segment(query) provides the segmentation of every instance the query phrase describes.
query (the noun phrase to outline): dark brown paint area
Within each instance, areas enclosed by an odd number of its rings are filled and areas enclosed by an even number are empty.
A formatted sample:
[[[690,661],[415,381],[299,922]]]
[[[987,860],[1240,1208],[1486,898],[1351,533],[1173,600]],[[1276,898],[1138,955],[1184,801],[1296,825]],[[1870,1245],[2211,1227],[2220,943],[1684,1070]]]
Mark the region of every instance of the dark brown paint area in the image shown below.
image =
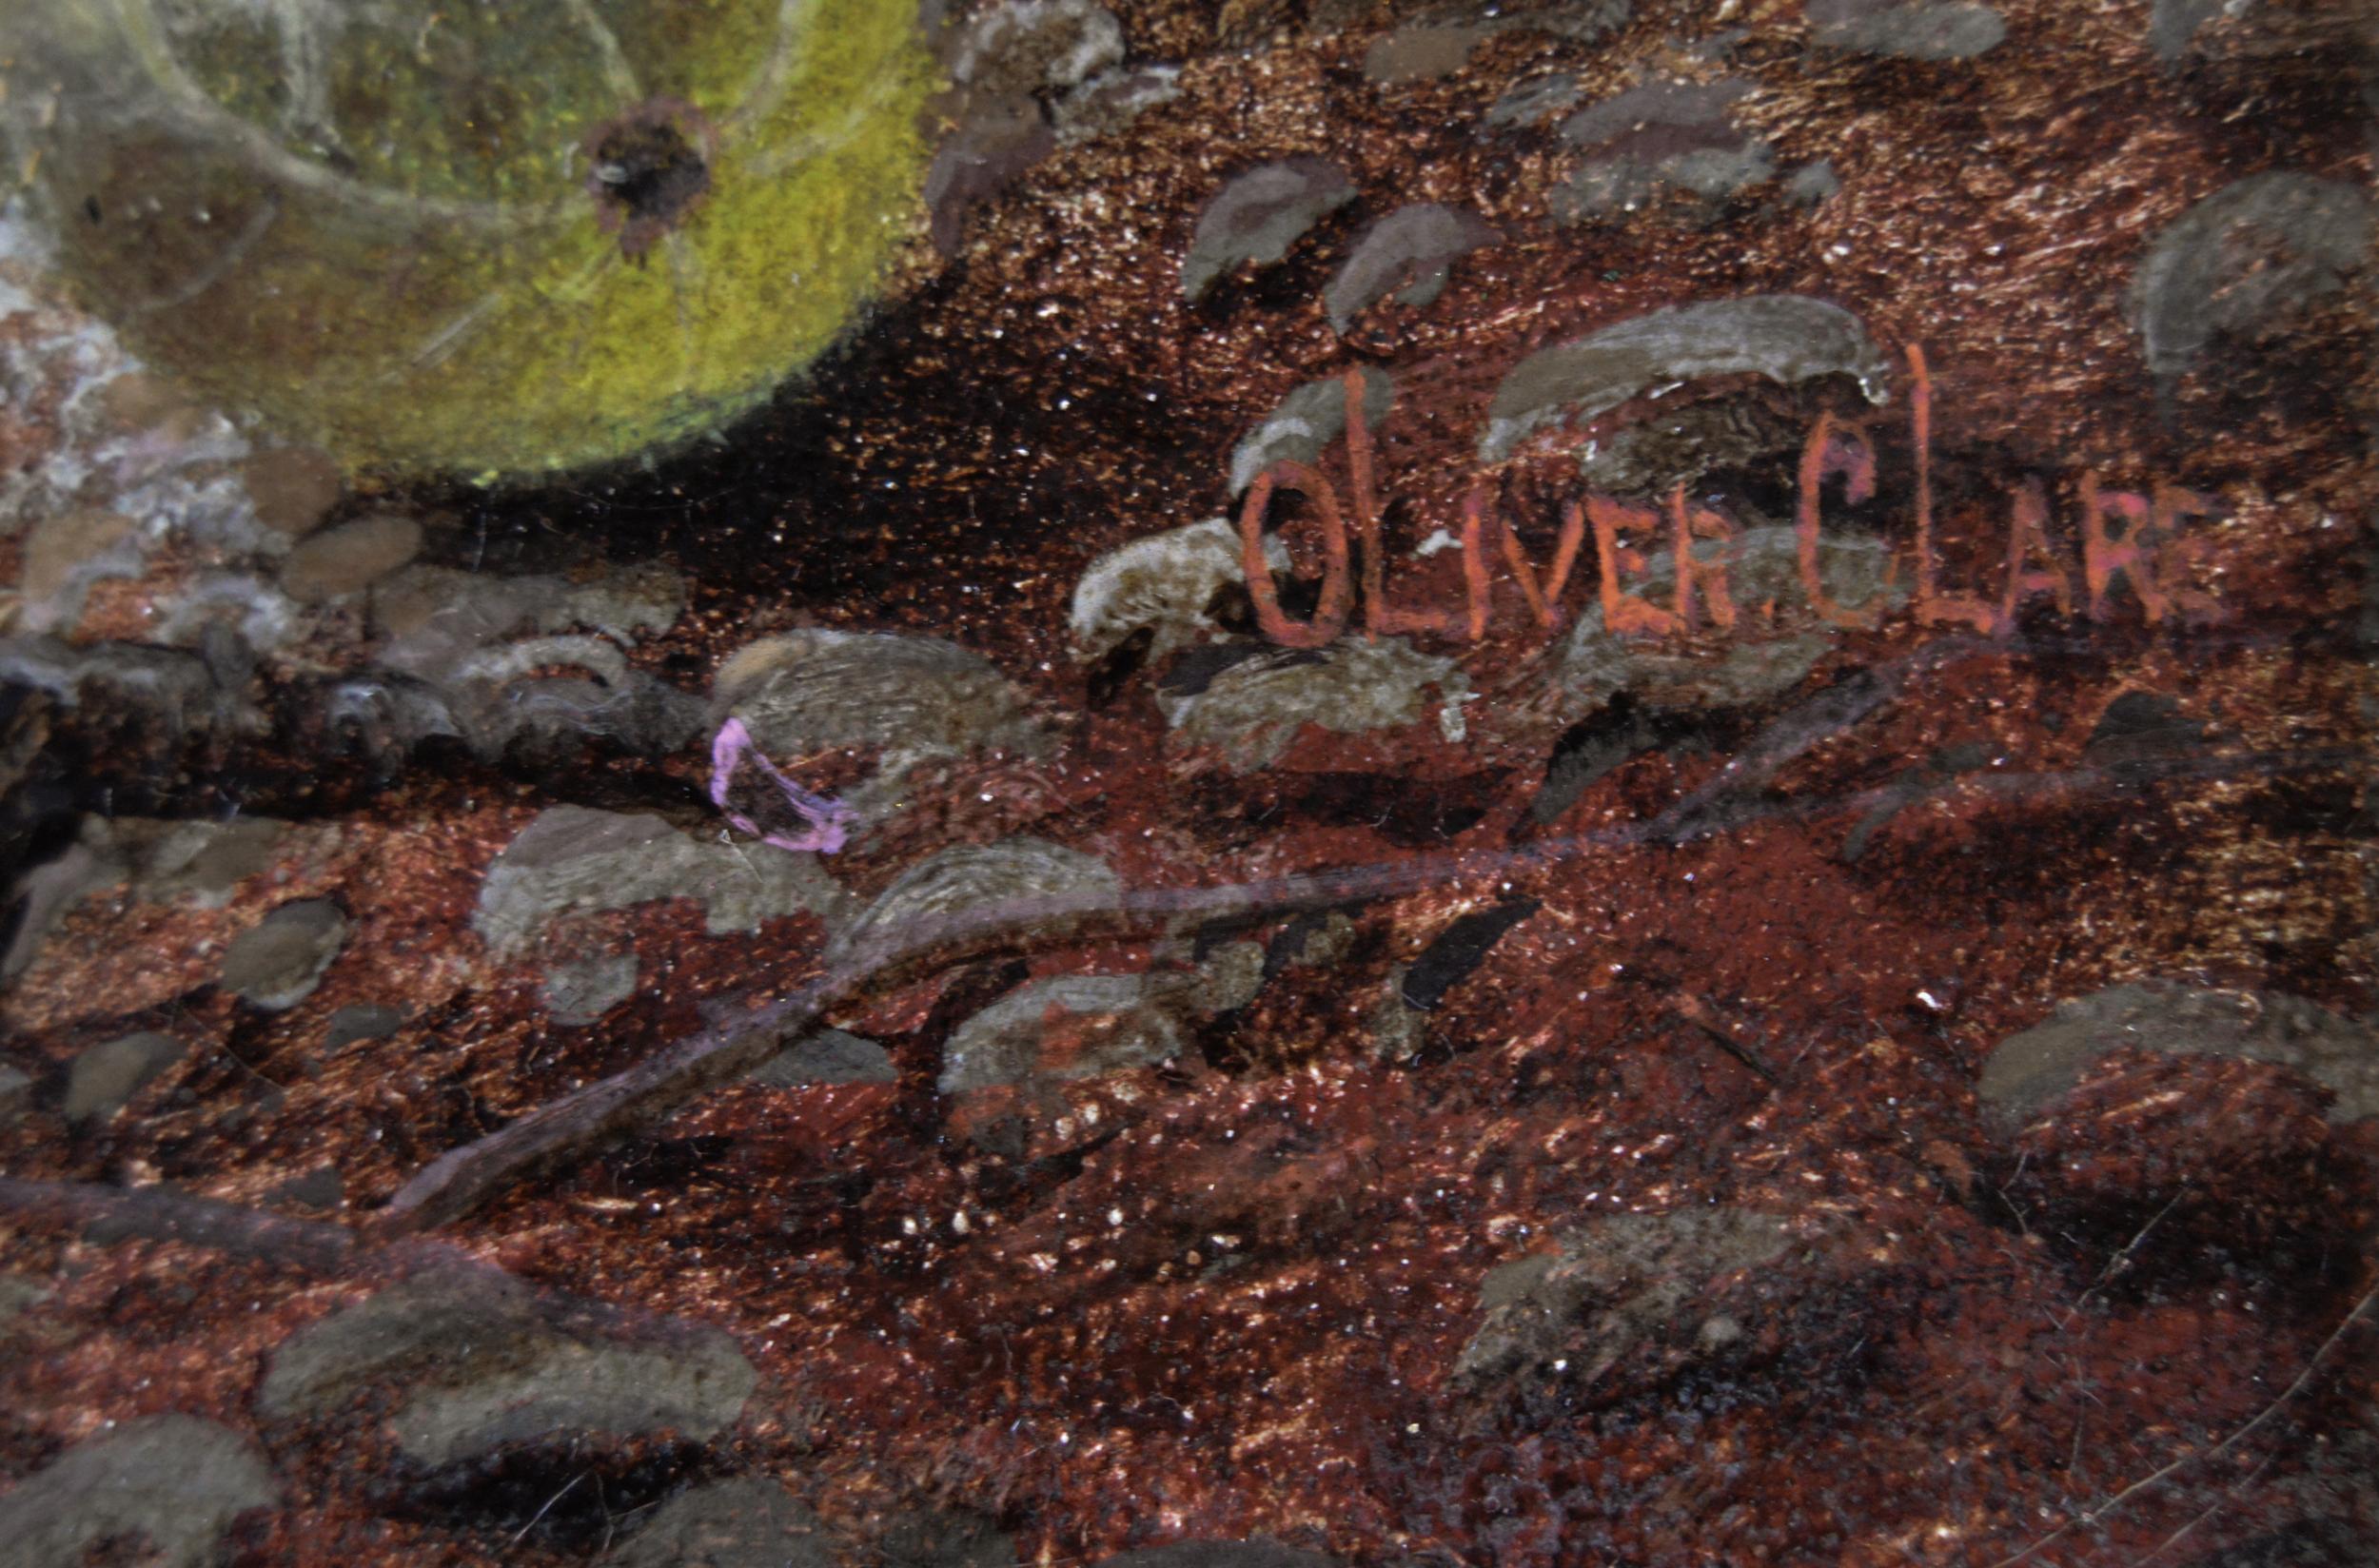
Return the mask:
[[[2370,275],[2207,343],[2177,378],[2150,373],[2131,292],[2149,240],[2235,179],[2281,168],[2370,189],[2365,61],[2342,6],[2220,17],[2171,66],[2149,49],[2150,9],[2005,4],[2005,41],[1969,59],[1918,60],[1813,47],[1798,6],[1644,4],[1611,32],[1483,28],[1458,69],[1381,86],[1369,51],[1428,8],[1117,5],[1131,64],[1179,63],[1178,93],[1114,133],[1066,145],[966,216],[960,247],[720,446],[531,491],[372,497],[445,516],[426,548],[440,565],[591,580],[610,563],[661,559],[685,576],[689,612],[626,657],[698,696],[738,647],[803,628],[934,636],[982,654],[1026,695],[1049,743],[918,762],[898,813],[824,867],[863,900],[938,850],[1032,835],[1099,858],[1131,889],[1342,872],[1327,896],[1197,923],[1045,931],[890,974],[829,1015],[885,1055],[865,1082],[735,1085],[432,1237],[549,1290],[726,1332],[758,1374],[738,1417],[712,1436],[521,1441],[442,1469],[401,1451],[398,1382],[303,1420],[260,1415],[258,1386],[297,1330],[425,1265],[409,1254],[337,1277],[214,1250],[4,1222],[0,1264],[50,1293],[0,1326],[0,1472],[31,1473],[114,1421],[187,1410],[253,1436],[281,1493],[224,1537],[234,1562],[584,1562],[691,1483],[779,1477],[851,1563],[930,1561],[914,1541],[988,1520],[1027,1562],[1072,1563],[1180,1539],[1265,1537],[1360,1564],[2350,1564],[2379,1541],[2372,1472],[2379,1122],[2344,1116],[2338,1079],[2135,1029],[2012,1121],[1984,1090],[1995,1049],[2071,1001],[2143,979],[2373,1016],[2366,534],[2373,509]],[[827,923],[783,912],[722,932],[689,891],[580,919],[560,947],[493,957],[473,921],[498,854],[554,805],[647,813],[714,839],[701,745],[659,758],[616,744],[494,762],[436,743],[394,760],[324,740],[317,671],[260,674],[266,733],[187,742],[133,708],[44,709],[25,770],[49,846],[72,812],[285,815],[297,835],[221,909],[97,898],[76,905],[4,1005],[33,1107],[5,1134],[10,1177],[170,1186],[294,1213],[286,1180],[329,1166],[357,1224],[433,1159],[821,970]],[[1484,636],[1465,637],[1462,555],[1414,552],[1484,481],[1548,563],[1575,453],[1483,464],[1480,427],[1501,379],[1530,352],[1668,305],[1777,292],[1840,304],[1891,354],[1893,402],[1863,408],[1847,376],[1784,388],[1743,375],[1620,407],[1582,441],[1705,404],[1722,413],[1650,451],[1744,518],[1790,522],[1803,432],[1819,412],[1869,419],[1878,493],[1823,492],[1827,524],[1916,547],[1906,344],[1930,363],[1932,546],[1953,589],[1996,592],[2013,490],[2036,480],[2078,596],[2081,473],[2220,497],[2193,578],[2222,613],[2155,622],[2118,582],[2100,619],[2038,599],[1997,638],[1891,616],[1823,637],[1806,674],[1772,691],[1670,673],[1578,703],[1557,694],[1563,638],[1595,596],[1591,542],[1548,636],[1498,557]],[[1265,645],[1244,596],[1220,594],[1204,645],[1076,659],[1067,615],[1084,569],[1126,542],[1226,513],[1232,446],[1297,386],[1366,364],[1398,382],[1375,441],[1386,594],[1456,621],[1411,643],[1462,672],[1405,721],[1339,732],[1316,712],[1260,767],[1183,742],[1161,705],[1315,659]],[[1727,132],[1654,127],[1624,149],[1642,165],[1764,141],[1775,176],[1714,197],[1661,175],[1639,209],[1565,226],[1547,208],[1584,155],[1552,117],[1488,136],[1478,122],[1509,89],[1555,73],[1588,106],[1647,81],[1743,79]],[[1266,161],[1334,159],[1360,193],[1288,247],[1185,301],[1180,264],[1216,186]],[[1500,230],[1427,305],[1384,300],[1334,333],[1322,295],[1370,223],[1418,201],[1461,204]],[[1019,1080],[945,1093],[953,1041],[1028,986],[1134,976],[1182,1003],[1161,1061],[1135,1057],[1131,1020],[1051,1005]],[[223,949],[274,905],[335,897],[350,931],[317,992],[267,1013],[216,984]],[[111,1121],[69,1122],[61,1096],[78,1052],[143,1029],[199,1043]],[[695,145],[657,119],[613,148],[623,239],[699,197]],[[627,955],[635,986],[594,1024],[557,1023],[545,975]],[[863,787],[886,747],[774,759],[822,794]],[[1288,520],[1287,609],[1315,613],[1321,525]],[[365,1003],[401,1015],[382,1035],[326,1048],[330,1019]],[[1739,639],[1703,627],[1658,651],[1720,661]],[[1822,158],[1840,188],[1802,203],[1783,181]],[[1253,985],[1221,997],[1214,966],[1240,943]],[[1351,495],[1343,441],[1317,465]]]

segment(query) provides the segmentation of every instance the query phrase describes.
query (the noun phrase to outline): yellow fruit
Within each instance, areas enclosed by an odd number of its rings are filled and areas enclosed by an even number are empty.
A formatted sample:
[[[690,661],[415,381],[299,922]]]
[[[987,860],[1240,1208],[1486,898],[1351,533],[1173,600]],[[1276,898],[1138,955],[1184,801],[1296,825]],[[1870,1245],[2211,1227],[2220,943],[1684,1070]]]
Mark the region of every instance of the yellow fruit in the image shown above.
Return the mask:
[[[717,428],[812,360],[854,320],[917,217],[928,149],[920,117],[937,78],[913,0],[0,0],[0,127],[59,248],[60,265],[143,356],[354,465],[492,477],[537,473],[625,456]]]

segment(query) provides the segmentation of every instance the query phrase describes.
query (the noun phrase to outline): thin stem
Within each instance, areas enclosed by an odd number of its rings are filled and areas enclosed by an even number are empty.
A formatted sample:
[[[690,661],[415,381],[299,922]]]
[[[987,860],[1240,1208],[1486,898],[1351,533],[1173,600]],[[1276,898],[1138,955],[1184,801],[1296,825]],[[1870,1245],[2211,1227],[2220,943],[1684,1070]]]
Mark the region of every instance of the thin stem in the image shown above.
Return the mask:
[[[2289,1386],[2260,1411],[2215,1444],[2187,1453],[2066,1521],[2015,1553],[1993,1564],[1990,1568],[2012,1568],[2075,1529],[2094,1523],[2125,1505],[2134,1497],[2160,1484],[2184,1468],[2202,1460],[2216,1459],[2262,1426],[2307,1387],[2321,1365],[2379,1296],[2379,1286],[2375,1286],[2355,1303]]]
[[[885,974],[932,953],[949,954],[1040,930],[1094,918],[1141,928],[1170,919],[1241,917],[1385,899],[1477,879],[1508,877],[1606,851],[1676,844],[1760,823],[1866,808],[1905,786],[1897,783],[1816,804],[1733,801],[1705,789],[1655,819],[1504,849],[1442,852],[1391,862],[1209,887],[1085,892],[1013,902],[877,932],[853,946],[800,990],[731,1024],[682,1039],[643,1063],[556,1100],[475,1143],[446,1151],[406,1183],[377,1217],[381,1235],[406,1235],[457,1219],[537,1171],[551,1169],[754,1068],[818,1021],[825,1010]],[[2005,774],[1953,780],[1927,794],[1972,787],[1992,794],[2073,794],[2094,788],[2136,788],[2152,780],[2328,767],[2361,757],[2358,750],[2339,749],[2285,755],[2261,753],[2223,758],[2181,758],[2049,774]],[[1783,758],[1814,743],[1807,715],[1796,708],[1783,741],[1738,777],[1762,781]]]

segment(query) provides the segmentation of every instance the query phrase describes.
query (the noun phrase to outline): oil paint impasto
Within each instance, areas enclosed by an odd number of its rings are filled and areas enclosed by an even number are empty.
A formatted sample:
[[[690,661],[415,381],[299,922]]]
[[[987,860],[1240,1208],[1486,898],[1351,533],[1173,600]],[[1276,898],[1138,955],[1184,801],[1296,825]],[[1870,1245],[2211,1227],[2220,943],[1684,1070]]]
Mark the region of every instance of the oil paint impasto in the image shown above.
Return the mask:
[[[2370,762],[2379,245],[2369,7],[2271,0],[12,0],[0,44],[0,1568],[406,1563],[1208,1568],[2357,1566],[2379,1558],[2379,1017]]]

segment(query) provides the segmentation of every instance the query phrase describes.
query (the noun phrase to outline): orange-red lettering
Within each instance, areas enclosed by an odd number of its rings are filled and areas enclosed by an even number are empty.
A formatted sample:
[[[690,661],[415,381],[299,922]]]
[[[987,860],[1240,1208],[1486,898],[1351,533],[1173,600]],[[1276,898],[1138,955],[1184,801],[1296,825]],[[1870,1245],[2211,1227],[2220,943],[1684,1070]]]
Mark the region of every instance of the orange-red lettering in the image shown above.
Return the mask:
[[[1345,628],[1351,591],[1347,533],[1333,488],[1325,475],[1307,465],[1285,460],[1268,465],[1249,486],[1240,519],[1243,570],[1261,631],[1273,641],[1288,647],[1318,647],[1328,643]],[[1323,531],[1325,573],[1322,594],[1312,619],[1300,624],[1283,614],[1263,546],[1263,521],[1271,494],[1283,486],[1306,496],[1315,506]]]
[[[2148,499],[2131,492],[2101,491],[2094,474],[2084,472],[2081,482],[2083,553],[2091,618],[2106,619],[2106,599],[2115,573],[2127,577],[2150,625],[2159,621],[2169,606],[2154,578],[2153,558],[2145,552],[2145,537],[2152,518]],[[2125,531],[2118,537],[2108,531],[2108,520],[2119,518],[2125,521]]]
[[[1444,610],[1412,610],[1390,604],[1384,586],[1385,553],[1375,492],[1371,440],[1362,408],[1364,383],[1360,371],[1350,369],[1343,379],[1346,434],[1355,511],[1355,535],[1363,543],[1362,584],[1365,630],[1367,637],[1386,633],[1450,630],[1454,617]]]
[[[2071,579],[2054,553],[2047,535],[2048,502],[2039,480],[2027,477],[2011,496],[2005,579],[1996,629],[2001,636],[2013,629],[2016,613],[2024,601],[2044,592],[2053,595],[2060,616],[2070,618],[2074,607]]]
[[[1862,629],[1876,624],[1876,614],[1851,610],[1831,599],[1824,589],[1819,564],[1820,537],[1819,500],[1824,479],[1831,473],[1845,477],[1848,499],[1857,503],[1872,498],[1875,484],[1875,458],[1862,431],[1854,426],[1838,431],[1831,414],[1820,414],[1811,428],[1800,461],[1797,507],[1797,552],[1801,584],[1813,608],[1826,621],[1844,628]]]
[[[1584,507],[1574,500],[1563,504],[1561,528],[1547,579],[1541,584],[1506,519],[1497,519],[1502,553],[1531,611],[1541,627],[1549,634],[1561,624],[1560,602],[1584,538]]]
[[[2224,612],[2212,595],[2186,585],[2186,571],[2206,553],[2209,540],[2180,534],[2182,519],[2220,517],[2224,510],[2220,500],[2167,483],[2158,483],[2153,493],[2151,516],[2155,554],[2153,570],[2159,588],[2173,607],[2198,622],[2221,619]]]
[[[1617,542],[1621,527],[1634,527],[1649,532],[1660,527],[1660,513],[1626,505],[1599,497],[1588,496],[1586,509],[1595,538],[1601,579],[1600,594],[1606,630],[1615,635],[1663,635],[1680,630],[1678,617],[1635,595],[1622,592],[1618,578],[1621,566],[1640,571],[1643,563],[1642,552]]]
[[[1993,629],[1998,617],[1993,609],[1976,598],[1941,596],[1936,584],[1930,470],[1931,419],[1931,382],[1921,345],[1910,343],[1906,351],[1913,376],[1912,419],[1917,475],[1917,575],[1915,614],[1919,623],[1965,623],[1984,632]]]
[[[1463,531],[1461,543],[1468,616],[1467,636],[1474,642],[1484,636],[1489,616],[1490,585],[1485,562],[1483,539],[1486,495],[1483,487],[1474,486],[1465,495],[1463,506]]]
[[[1704,508],[1687,506],[1681,482],[1671,493],[1672,545],[1677,578],[1676,615],[1681,624],[1690,630],[1695,621],[1697,590],[1706,597],[1711,618],[1720,630],[1732,630],[1738,616],[1728,591],[1725,554],[1706,564],[1695,559],[1691,546],[1695,537],[1731,541],[1739,532],[1725,517]]]

